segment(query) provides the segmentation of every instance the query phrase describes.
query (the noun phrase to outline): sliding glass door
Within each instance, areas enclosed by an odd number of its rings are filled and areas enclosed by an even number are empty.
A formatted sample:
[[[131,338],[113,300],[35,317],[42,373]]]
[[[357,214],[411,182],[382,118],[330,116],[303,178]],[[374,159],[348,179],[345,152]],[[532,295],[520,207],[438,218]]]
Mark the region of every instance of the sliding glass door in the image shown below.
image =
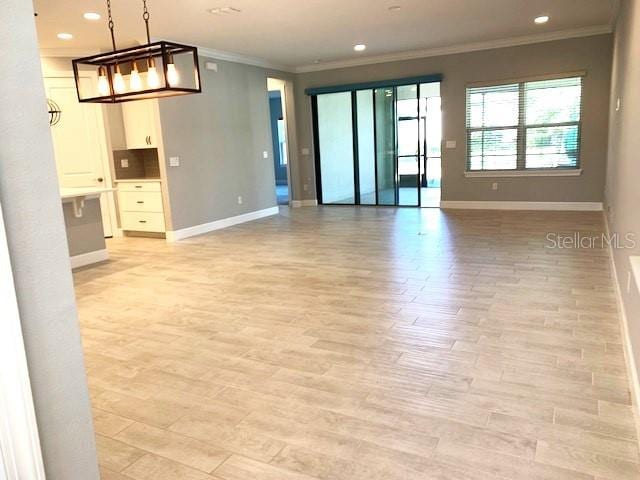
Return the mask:
[[[322,180],[322,195],[323,203],[355,204],[353,135],[352,128],[352,105],[350,92],[341,92],[319,96],[317,100],[317,122],[318,130],[321,134],[318,139],[320,163],[320,176]]]
[[[321,204],[343,204],[393,206],[420,206],[425,189],[439,183],[440,131],[432,131],[434,123],[439,123],[439,82],[401,85],[379,86],[312,95],[316,164],[317,187]]]
[[[396,145],[396,136],[394,120],[395,103],[394,96],[395,87],[389,88],[374,89],[375,116],[375,143],[377,176],[378,205],[397,205]]]
[[[377,205],[377,198],[376,194],[377,190],[375,135],[373,90],[360,90],[356,92],[356,110],[357,120],[356,122],[358,167],[359,179],[359,203],[363,205]]]
[[[396,124],[397,136],[398,180],[398,205],[407,206],[418,206],[420,202],[420,165],[419,161],[420,155],[420,133],[418,99],[418,85],[409,85],[396,87]]]

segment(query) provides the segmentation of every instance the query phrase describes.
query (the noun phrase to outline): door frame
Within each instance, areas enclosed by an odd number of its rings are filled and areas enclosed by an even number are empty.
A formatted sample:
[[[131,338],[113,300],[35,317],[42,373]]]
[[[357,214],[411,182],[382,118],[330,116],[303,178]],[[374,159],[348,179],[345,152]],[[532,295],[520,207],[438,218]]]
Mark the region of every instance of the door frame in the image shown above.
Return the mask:
[[[107,114],[103,104],[96,104],[100,108],[99,123],[100,136],[102,140],[100,147],[103,151],[103,173],[105,180],[105,187],[110,188],[114,186],[113,179],[112,160],[112,145],[110,133],[106,125],[108,125]],[[111,229],[112,237],[123,237],[123,230],[118,226],[118,218],[114,192],[109,192],[102,194],[105,195]],[[71,79],[75,81],[75,76],[73,71],[69,70],[43,70],[43,80],[60,78],[65,79]],[[97,76],[96,72],[87,72],[80,72],[80,76],[88,77],[93,81],[97,82]]]
[[[0,467],[8,480],[32,479],[37,480],[45,480],[45,475],[25,350],[8,247],[2,214],[2,209],[0,204],[0,303],[3,307],[3,319],[0,323],[0,376],[3,380],[0,384]]]
[[[294,155],[297,150],[295,123],[295,110],[293,88],[293,82],[276,76],[267,75],[267,83],[270,78],[282,83],[279,90],[281,94],[281,101],[283,117],[285,128],[286,139],[287,161],[286,169],[287,175],[288,197],[289,206],[291,207],[293,202],[292,167],[294,160]],[[267,97],[269,92],[267,85]],[[272,136],[275,134],[272,131]]]

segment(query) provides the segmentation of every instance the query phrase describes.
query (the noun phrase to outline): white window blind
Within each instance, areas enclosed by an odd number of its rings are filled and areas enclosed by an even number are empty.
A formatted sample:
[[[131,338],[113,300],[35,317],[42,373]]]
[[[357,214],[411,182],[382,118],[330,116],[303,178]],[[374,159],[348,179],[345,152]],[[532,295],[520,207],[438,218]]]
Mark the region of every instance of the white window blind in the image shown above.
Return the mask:
[[[579,168],[579,154],[582,96],[582,77],[566,78],[467,88],[467,167],[468,171],[497,170],[557,169]]]

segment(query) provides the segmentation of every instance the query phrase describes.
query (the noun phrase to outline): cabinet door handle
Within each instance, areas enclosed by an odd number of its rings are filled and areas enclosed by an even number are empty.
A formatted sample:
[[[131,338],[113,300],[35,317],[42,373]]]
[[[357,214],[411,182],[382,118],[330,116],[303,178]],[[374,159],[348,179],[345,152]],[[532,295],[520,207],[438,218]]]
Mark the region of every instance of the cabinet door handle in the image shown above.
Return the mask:
[[[149,138],[149,145],[153,144],[152,143],[151,136],[147,137]]]
[[[143,188],[142,185],[135,185],[135,188],[139,189]]]
[[[139,223],[147,223],[147,221],[145,220],[139,220]]]
[[[137,201],[138,204],[144,204],[144,201]]]

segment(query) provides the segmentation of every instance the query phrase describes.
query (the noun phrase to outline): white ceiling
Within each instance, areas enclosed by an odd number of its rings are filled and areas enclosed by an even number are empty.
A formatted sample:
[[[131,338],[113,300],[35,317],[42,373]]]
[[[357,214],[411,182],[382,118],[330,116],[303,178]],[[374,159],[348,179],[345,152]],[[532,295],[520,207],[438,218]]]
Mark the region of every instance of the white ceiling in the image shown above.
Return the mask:
[[[151,16],[151,33],[153,37],[183,42],[220,51],[231,52],[292,70],[298,67],[368,61],[381,56],[406,52],[443,49],[464,45],[515,39],[557,38],[605,31],[610,28],[618,0],[270,0],[148,0]],[[33,0],[38,16],[36,20],[41,48],[54,50],[68,48],[79,52],[110,48],[110,39],[106,22],[106,0]],[[123,46],[145,42],[141,0],[111,0],[118,45]],[[225,15],[211,15],[207,9],[231,6],[242,12]],[[81,16],[90,10],[104,15],[100,21],[91,23]],[[545,14],[552,18],[546,25],[533,24],[534,17]],[[73,40],[65,41],[55,38],[60,31],[74,34]],[[365,43],[368,49],[362,53],[353,52],[355,43]],[[400,5],[399,11],[388,11],[392,5]]]

